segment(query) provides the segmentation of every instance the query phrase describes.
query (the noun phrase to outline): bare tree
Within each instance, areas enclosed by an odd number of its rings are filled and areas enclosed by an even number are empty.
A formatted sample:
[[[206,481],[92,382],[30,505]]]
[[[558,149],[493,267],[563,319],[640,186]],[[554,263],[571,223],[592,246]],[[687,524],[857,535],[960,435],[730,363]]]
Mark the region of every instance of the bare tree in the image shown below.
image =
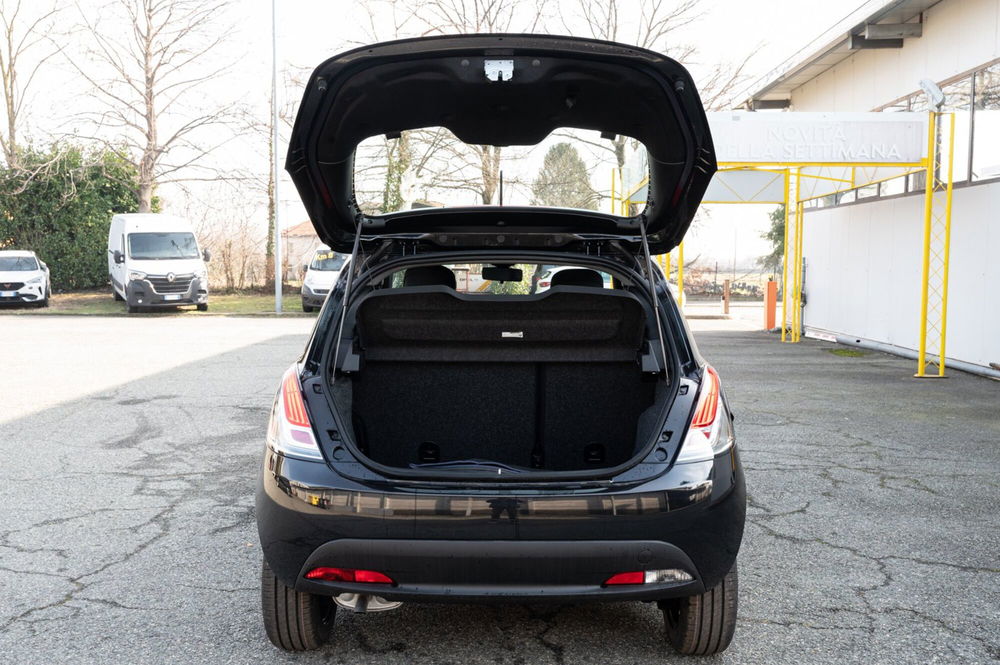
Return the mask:
[[[116,135],[106,142],[127,150],[139,173],[137,191],[140,212],[150,211],[157,186],[170,182],[198,179],[216,179],[216,174],[183,174],[186,170],[208,168],[198,162],[220,144],[217,140],[206,141],[198,135],[205,129],[225,123],[228,111],[217,108],[206,109],[199,98],[207,82],[214,80],[229,67],[215,62],[214,57],[229,29],[217,23],[228,7],[230,0],[113,0],[98,13],[100,19],[78,7],[83,26],[91,39],[90,58],[106,66],[112,76],[102,80],[86,65],[71,61],[74,68],[92,87],[94,96],[104,102],[105,109],[94,118],[99,130],[110,130]],[[100,131],[95,138],[104,140]]]
[[[0,76],[2,80],[4,108],[6,115],[6,126],[0,137],[0,147],[9,168],[17,168],[19,164],[19,133],[21,129],[21,117],[24,110],[29,88],[35,76],[44,64],[61,51],[61,47],[54,45],[50,39],[55,16],[62,10],[53,4],[40,11],[29,9],[27,17],[23,11],[22,0],[0,3],[0,20],[2,27],[0,38]],[[29,62],[24,62],[29,58],[34,58]]]
[[[682,30],[702,17],[701,0],[638,0],[627,5],[639,14],[622,15],[619,0],[574,0],[586,28],[594,38],[634,44],[643,48],[662,52],[681,62],[689,61],[698,55],[697,48],[678,39]],[[743,80],[743,72],[747,59],[736,65],[721,63],[712,65],[707,75],[697,82],[703,104],[707,110],[720,110],[730,105],[739,85]],[[624,167],[629,149],[629,137],[616,136],[611,142],[591,143],[596,147],[614,152],[619,169]],[[563,25],[570,33],[575,29],[563,20]]]
[[[414,15],[424,26],[425,34],[535,32],[544,26],[549,0],[426,0]],[[459,163],[464,163],[474,168],[462,170],[466,175],[452,174],[450,187],[470,190],[476,193],[484,205],[496,203],[501,177],[501,164],[504,151],[500,146],[459,144],[456,140],[445,147]]]

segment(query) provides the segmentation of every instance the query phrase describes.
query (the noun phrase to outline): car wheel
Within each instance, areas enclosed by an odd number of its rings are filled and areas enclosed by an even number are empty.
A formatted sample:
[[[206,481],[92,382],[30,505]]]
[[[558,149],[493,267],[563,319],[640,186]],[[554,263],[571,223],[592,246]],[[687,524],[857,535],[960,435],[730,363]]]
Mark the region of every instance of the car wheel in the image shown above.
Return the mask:
[[[688,655],[709,655],[722,652],[730,645],[735,629],[738,606],[738,579],[737,568],[735,564],[719,584],[702,594],[688,597],[660,601],[659,605],[664,615],[667,638],[677,652]]]
[[[202,304],[197,304],[197,311],[203,312],[208,311],[208,304],[206,303],[200,303]]]
[[[112,291],[113,297],[115,301],[124,301],[124,299],[117,291],[114,287],[112,287]]]
[[[336,606],[332,598],[298,591],[287,586],[277,578],[264,560],[262,565],[261,586],[262,616],[268,638],[276,646],[287,651],[313,650],[322,647],[329,639],[334,625]]]
[[[134,314],[138,313],[141,309],[137,306],[133,306],[129,305],[127,307],[127,313],[130,314]]]
[[[315,307],[309,306],[304,303],[303,302],[302,307],[303,312],[310,313],[314,311],[315,311]]]

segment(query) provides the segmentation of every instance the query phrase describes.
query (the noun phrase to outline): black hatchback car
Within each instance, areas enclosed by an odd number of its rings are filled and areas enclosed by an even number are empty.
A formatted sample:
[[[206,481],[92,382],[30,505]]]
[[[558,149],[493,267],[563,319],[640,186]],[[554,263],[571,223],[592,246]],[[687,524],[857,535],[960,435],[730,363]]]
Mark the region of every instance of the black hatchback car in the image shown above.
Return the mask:
[[[286,651],[318,648],[330,638],[337,607],[358,611],[388,610],[404,602],[656,602],[664,613],[667,641],[683,654],[713,654],[729,646],[737,614],[737,559],[745,520],[745,486],[729,408],[717,373],[700,356],[662,273],[650,257],[674,248],[686,231],[716,166],[707,120],[691,78],[682,65],[657,53],[619,44],[564,37],[516,35],[469,35],[397,41],[352,50],[322,63],[310,77],[295,124],[286,165],[323,243],[353,258],[324,304],[306,351],[284,376],[272,410],[256,502],[263,556],[262,610],[269,640]],[[420,160],[450,141],[438,175],[457,165],[457,145],[478,147],[480,156],[548,144],[573,131],[586,133],[588,143],[632,147],[646,178],[631,177],[627,203],[597,202],[615,213],[538,204],[540,175],[529,188],[509,181],[494,205],[439,207],[432,194],[450,191],[446,177],[431,182],[398,159],[399,142],[425,131]],[[410,179],[424,178],[425,203],[379,211],[368,177],[381,159],[383,168],[411,169]],[[523,153],[520,168],[553,169],[567,153],[560,147],[542,162]]]

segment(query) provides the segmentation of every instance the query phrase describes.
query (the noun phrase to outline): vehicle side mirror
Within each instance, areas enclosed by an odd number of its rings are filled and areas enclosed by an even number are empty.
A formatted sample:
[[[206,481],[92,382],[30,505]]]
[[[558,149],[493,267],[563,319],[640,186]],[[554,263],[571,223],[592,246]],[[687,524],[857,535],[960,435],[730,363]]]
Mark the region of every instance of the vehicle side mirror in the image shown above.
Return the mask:
[[[211,258],[211,254],[210,250],[206,248],[202,252],[202,256],[205,263],[210,262]]]
[[[124,257],[123,253],[119,250],[114,250],[113,255],[113,259],[116,264],[124,263]]]
[[[303,264],[302,267],[303,274],[304,273],[308,271],[308,264]]]

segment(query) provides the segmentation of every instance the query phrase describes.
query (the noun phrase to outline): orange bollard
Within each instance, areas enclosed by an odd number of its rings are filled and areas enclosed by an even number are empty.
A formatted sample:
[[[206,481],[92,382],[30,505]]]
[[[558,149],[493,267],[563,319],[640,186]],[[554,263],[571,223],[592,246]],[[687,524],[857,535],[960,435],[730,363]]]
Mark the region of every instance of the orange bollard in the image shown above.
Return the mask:
[[[777,281],[769,280],[766,285],[765,296],[765,330],[771,330],[775,327],[777,295]]]

